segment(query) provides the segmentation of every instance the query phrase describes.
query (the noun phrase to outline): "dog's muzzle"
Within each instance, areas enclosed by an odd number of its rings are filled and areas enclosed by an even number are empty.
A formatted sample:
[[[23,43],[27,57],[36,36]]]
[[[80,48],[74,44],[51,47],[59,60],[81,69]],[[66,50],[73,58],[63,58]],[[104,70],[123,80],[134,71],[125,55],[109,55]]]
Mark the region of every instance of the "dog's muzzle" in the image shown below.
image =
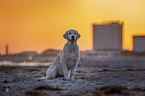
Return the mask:
[[[75,41],[75,37],[73,36],[72,35],[70,42],[74,43]]]

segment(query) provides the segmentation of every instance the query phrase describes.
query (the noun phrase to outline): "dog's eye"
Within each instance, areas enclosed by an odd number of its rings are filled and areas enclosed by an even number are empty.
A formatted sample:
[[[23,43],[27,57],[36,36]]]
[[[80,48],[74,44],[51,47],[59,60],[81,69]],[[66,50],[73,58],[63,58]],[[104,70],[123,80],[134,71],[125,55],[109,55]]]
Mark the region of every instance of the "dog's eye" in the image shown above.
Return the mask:
[[[68,34],[71,35],[71,33]]]
[[[75,32],[74,34],[76,34]]]

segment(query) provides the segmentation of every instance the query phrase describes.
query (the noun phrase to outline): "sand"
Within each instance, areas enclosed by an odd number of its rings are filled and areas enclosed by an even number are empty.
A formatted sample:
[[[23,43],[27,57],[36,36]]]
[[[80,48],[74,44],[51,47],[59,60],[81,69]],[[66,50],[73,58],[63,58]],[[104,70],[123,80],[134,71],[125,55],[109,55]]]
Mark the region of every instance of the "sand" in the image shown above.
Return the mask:
[[[10,66],[8,67],[0,67],[0,96],[99,96],[145,96],[145,62],[141,61],[94,61],[96,62],[88,61],[80,61],[75,75],[75,79],[70,81],[66,81],[63,77],[61,77],[51,80],[43,79],[41,78],[45,76],[45,72],[48,67],[46,66],[42,67],[36,66],[38,67],[21,67],[23,66],[15,67]]]

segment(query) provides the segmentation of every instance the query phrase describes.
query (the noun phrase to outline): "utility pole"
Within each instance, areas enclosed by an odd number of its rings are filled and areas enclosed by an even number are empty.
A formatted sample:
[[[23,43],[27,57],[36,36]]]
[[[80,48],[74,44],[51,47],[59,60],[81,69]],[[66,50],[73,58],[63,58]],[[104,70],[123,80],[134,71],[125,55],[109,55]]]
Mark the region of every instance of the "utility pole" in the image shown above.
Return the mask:
[[[8,45],[6,43],[6,55],[8,55]]]

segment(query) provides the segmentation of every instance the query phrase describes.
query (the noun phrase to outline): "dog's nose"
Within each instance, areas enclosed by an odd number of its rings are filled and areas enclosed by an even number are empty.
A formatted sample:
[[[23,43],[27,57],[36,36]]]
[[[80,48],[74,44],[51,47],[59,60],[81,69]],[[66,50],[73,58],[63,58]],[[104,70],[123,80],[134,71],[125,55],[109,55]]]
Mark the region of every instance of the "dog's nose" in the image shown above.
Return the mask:
[[[72,36],[72,39],[74,39],[74,36]]]

